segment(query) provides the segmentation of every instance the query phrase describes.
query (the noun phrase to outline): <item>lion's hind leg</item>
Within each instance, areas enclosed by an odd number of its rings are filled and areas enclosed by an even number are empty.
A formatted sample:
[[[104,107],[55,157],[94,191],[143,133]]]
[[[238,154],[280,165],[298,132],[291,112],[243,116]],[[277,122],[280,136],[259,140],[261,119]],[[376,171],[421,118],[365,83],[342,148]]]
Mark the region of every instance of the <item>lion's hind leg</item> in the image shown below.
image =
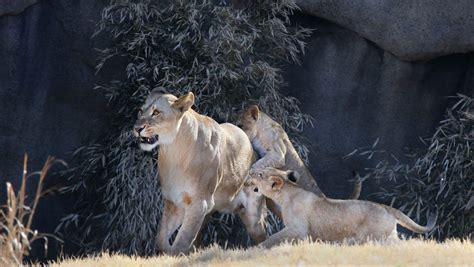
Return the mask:
[[[387,244],[395,244],[399,242],[400,242],[400,237],[399,239],[398,232],[396,227],[396,225],[390,234],[387,238],[386,240]]]

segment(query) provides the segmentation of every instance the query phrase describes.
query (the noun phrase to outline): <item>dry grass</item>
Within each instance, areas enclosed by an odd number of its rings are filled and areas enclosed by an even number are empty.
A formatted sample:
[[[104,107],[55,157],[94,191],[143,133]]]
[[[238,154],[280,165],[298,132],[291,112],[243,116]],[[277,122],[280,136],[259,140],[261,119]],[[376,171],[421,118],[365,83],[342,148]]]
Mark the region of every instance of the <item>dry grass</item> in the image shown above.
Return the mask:
[[[423,241],[414,239],[390,245],[370,244],[352,246],[305,242],[295,245],[286,244],[269,250],[258,248],[253,248],[245,250],[227,250],[217,247],[212,247],[192,254],[186,257],[180,257],[162,256],[149,258],[131,257],[120,255],[112,255],[104,254],[100,256],[81,259],[65,259],[52,264],[52,266],[186,266],[190,265],[207,266],[257,266],[334,265],[352,265],[415,266],[474,266],[474,244],[469,241],[450,240],[442,243],[437,243],[433,241]]]
[[[56,162],[61,162],[52,157],[48,157],[41,171],[29,174],[27,170],[27,162],[28,158],[26,154],[24,158],[22,179],[19,191],[15,192],[11,183],[6,182],[7,196],[7,204],[0,206],[0,266],[7,265],[19,265],[23,263],[23,258],[28,255],[31,248],[31,243],[42,238],[45,242],[45,254],[47,250],[47,237],[53,236],[40,233],[32,228],[32,224],[36,209],[41,197],[50,191],[43,189],[46,176],[52,165]],[[39,176],[36,189],[32,202],[28,203],[27,189],[26,188],[28,179],[35,176]]]

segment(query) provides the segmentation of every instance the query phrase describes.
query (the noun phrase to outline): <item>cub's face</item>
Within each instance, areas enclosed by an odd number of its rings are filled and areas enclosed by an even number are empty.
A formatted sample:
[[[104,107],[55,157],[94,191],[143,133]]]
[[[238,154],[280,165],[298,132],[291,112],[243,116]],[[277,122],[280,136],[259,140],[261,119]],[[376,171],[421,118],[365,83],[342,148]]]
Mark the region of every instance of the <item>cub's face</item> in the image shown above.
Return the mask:
[[[255,105],[251,105],[241,113],[238,120],[236,124],[246,133],[249,138],[250,139],[251,139],[255,138],[257,131],[257,123],[259,116],[259,108]]]
[[[164,93],[162,88],[152,91],[145,101],[144,105],[140,109],[138,113],[138,118],[135,124],[133,133],[139,140],[140,144],[140,148],[146,151],[150,151],[160,144],[169,144],[173,142],[178,132],[184,112],[190,109],[194,102],[194,95],[190,92],[178,98],[173,95]]]
[[[280,192],[284,184],[284,181],[282,177],[278,176],[271,176],[265,178],[261,177],[253,179],[253,183],[256,187],[255,192],[258,192],[255,194],[262,194],[267,197],[269,198],[273,198],[276,194]]]
[[[283,187],[285,183],[291,183],[295,186],[299,178],[298,172],[289,170],[290,171],[285,171],[269,167],[255,173],[252,177],[252,184],[256,186],[258,192],[270,198],[280,191]]]
[[[262,195],[261,191],[259,190],[255,182],[255,179],[253,178],[249,178],[251,179],[247,179],[242,190],[247,197],[247,198],[251,198],[258,197]]]

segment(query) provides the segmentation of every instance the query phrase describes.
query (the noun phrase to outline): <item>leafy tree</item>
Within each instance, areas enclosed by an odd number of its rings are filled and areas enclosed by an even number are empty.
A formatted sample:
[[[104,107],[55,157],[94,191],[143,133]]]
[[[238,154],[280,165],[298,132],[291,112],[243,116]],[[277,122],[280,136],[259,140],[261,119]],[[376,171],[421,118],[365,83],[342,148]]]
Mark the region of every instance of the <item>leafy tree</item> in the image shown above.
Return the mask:
[[[421,138],[425,148],[407,155],[406,163],[401,161],[392,155],[382,150],[375,150],[375,145],[369,148],[364,148],[351,153],[366,156],[370,159],[374,156],[383,158],[373,168],[369,168],[367,176],[382,181],[388,181],[376,196],[381,199],[391,203],[398,208],[410,215],[418,221],[423,221],[427,212],[437,210],[438,214],[437,227],[428,235],[440,239],[453,237],[466,238],[474,232],[474,98],[462,95],[454,97],[456,101],[451,107],[447,109],[444,118],[440,123],[434,134],[429,138]]]
[[[298,62],[298,57],[303,51],[305,44],[302,40],[310,34],[310,30],[290,25],[290,17],[297,8],[294,2],[289,0],[222,1],[200,0],[157,1],[145,0],[114,0],[103,10],[97,33],[113,39],[111,46],[101,50],[101,56],[97,70],[109,68],[125,62],[123,79],[98,87],[105,92],[110,104],[110,125],[106,136],[94,143],[80,148],[75,152],[79,162],[69,173],[74,184],[68,189],[77,193],[77,213],[65,217],[59,228],[75,226],[81,246],[90,252],[102,249],[145,255],[155,253],[154,241],[160,217],[161,201],[156,165],[156,153],[146,153],[139,150],[131,132],[138,108],[153,88],[161,86],[177,96],[191,90],[196,96],[196,109],[220,122],[233,121],[238,111],[250,103],[255,103],[283,125],[293,139],[301,155],[306,158],[308,152],[299,134],[305,125],[311,122],[310,117],[301,113],[296,98],[282,95],[280,89],[284,84],[280,68],[285,64]],[[237,245],[247,245],[248,238],[235,216],[217,215],[209,226],[204,239],[207,243],[217,241]]]

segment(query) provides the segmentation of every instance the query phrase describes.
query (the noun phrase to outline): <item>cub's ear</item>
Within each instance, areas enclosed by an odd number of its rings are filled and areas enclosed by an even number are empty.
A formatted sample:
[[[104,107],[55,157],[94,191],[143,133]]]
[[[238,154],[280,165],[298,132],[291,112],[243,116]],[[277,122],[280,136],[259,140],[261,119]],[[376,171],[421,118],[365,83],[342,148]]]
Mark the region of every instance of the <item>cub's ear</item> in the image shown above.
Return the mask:
[[[176,100],[171,106],[171,107],[180,111],[180,112],[184,112],[190,109],[194,103],[194,95],[192,92],[188,92]]]
[[[256,121],[258,120],[259,114],[259,110],[258,106],[254,105],[251,105],[247,110],[247,115],[251,117]]]
[[[156,95],[156,96],[160,95],[167,94],[167,92],[165,88],[163,87],[156,87],[149,93],[152,95]]]
[[[272,190],[276,191],[280,190],[283,186],[284,182],[282,178],[277,176],[271,176],[270,179],[272,183],[271,188],[272,186]]]
[[[300,178],[300,174],[296,171],[288,171],[287,174],[288,180],[294,183],[297,183]]]

